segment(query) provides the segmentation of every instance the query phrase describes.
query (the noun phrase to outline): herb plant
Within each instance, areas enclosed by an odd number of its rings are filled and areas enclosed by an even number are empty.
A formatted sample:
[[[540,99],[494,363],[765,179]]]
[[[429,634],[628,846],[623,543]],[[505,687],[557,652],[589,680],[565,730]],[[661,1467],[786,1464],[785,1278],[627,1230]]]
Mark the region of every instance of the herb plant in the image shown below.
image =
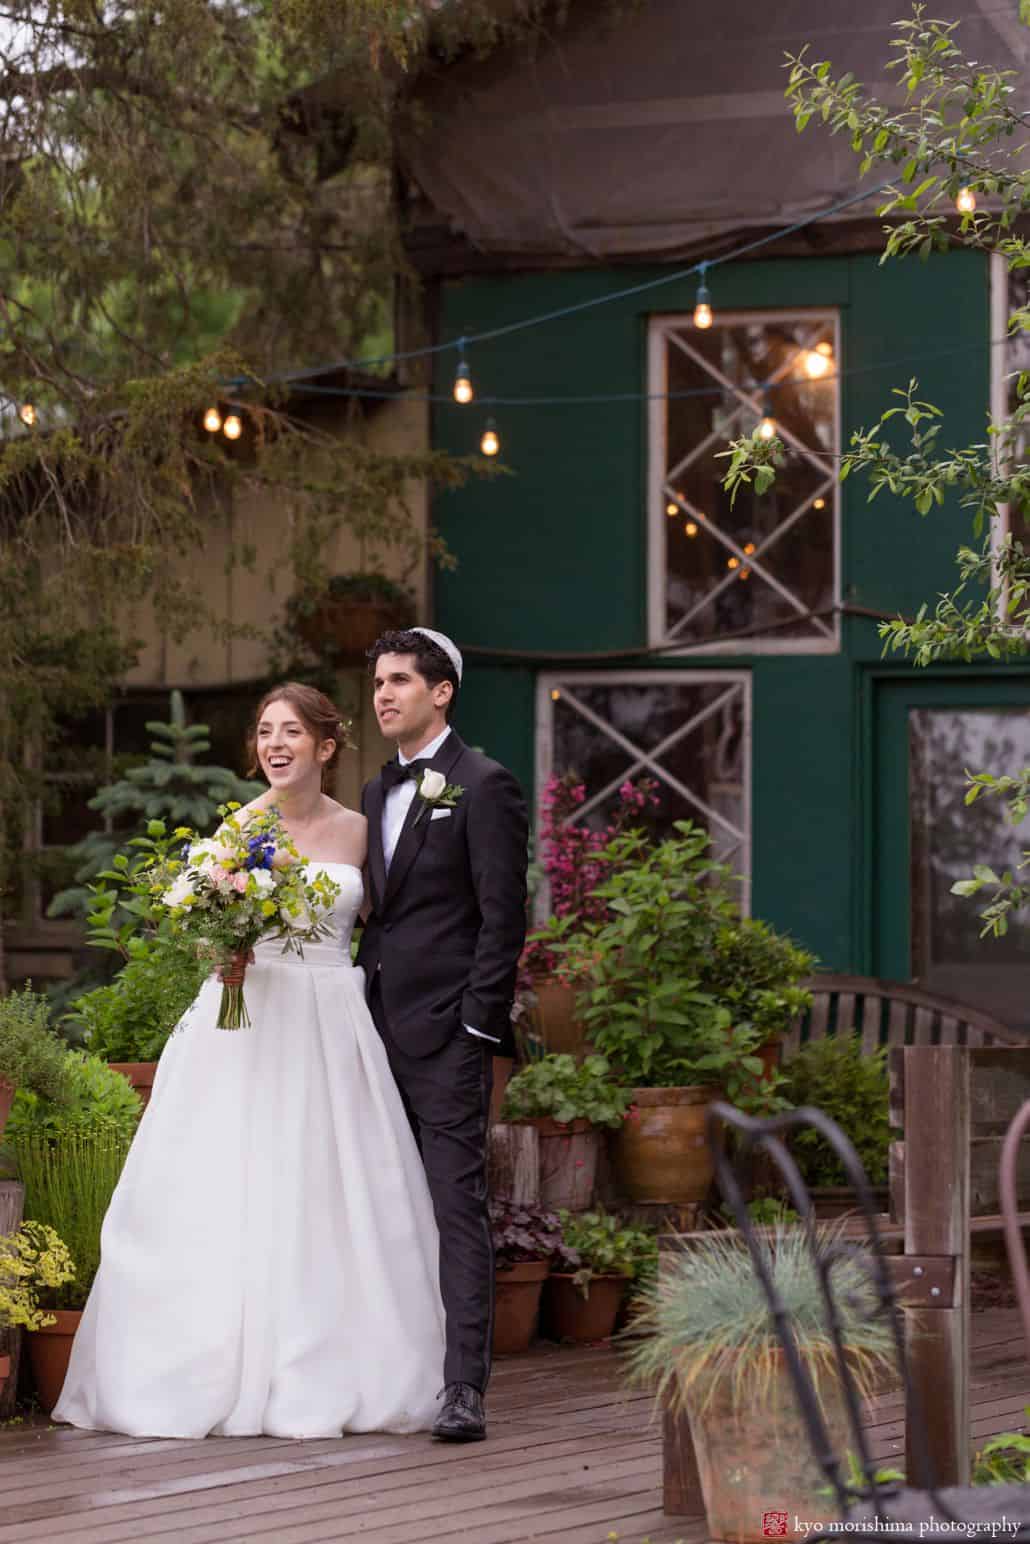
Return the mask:
[[[608,1061],[603,1056],[588,1056],[581,1064],[570,1054],[547,1054],[526,1065],[507,1083],[501,1119],[514,1122],[548,1117],[564,1125],[578,1119],[589,1120],[593,1125],[617,1128],[621,1125],[630,1104],[631,1092],[613,1083]]]
[[[885,1046],[870,1055],[864,1052],[858,1035],[841,1035],[810,1042],[785,1065],[781,1092],[792,1106],[812,1105],[820,1109],[843,1129],[854,1145],[870,1183],[879,1186],[887,1181],[890,1128],[888,1104],[889,1084]],[[845,1185],[848,1181],[843,1166],[817,1130],[807,1128],[790,1134],[790,1148],[807,1185]]]
[[[69,1096],[68,1049],[50,1027],[49,1006],[47,998],[33,992],[30,986],[0,999],[0,1080],[20,1089],[29,1090],[59,1105],[67,1103]]]

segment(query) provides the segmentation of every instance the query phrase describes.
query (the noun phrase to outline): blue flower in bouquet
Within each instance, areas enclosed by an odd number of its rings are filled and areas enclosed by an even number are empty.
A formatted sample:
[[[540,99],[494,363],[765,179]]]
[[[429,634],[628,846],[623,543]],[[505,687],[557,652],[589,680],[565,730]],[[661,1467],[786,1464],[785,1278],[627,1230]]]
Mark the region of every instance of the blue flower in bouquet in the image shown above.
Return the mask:
[[[276,852],[276,847],[274,841],[270,841],[267,836],[260,835],[249,839],[248,844],[248,855],[244,862],[244,867],[249,870],[260,869],[271,870]]]

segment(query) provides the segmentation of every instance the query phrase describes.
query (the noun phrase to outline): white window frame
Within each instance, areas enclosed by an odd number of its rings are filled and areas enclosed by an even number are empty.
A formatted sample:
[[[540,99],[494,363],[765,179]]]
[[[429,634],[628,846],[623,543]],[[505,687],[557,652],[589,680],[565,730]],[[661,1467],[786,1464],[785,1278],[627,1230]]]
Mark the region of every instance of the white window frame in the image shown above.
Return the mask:
[[[1008,417],[1007,350],[1009,305],[1007,260],[1001,253],[992,253],[989,260],[990,382],[990,415],[993,422],[1000,422]],[[1010,507],[1007,503],[999,506],[998,518],[991,521],[990,536],[991,549],[996,562],[1010,528]],[[1007,597],[1003,592],[998,598],[998,621],[1005,624]],[[1001,578],[995,570],[995,584]]]
[[[743,915],[749,915],[751,899],[753,842],[752,817],[752,672],[745,670],[669,670],[564,671],[541,674],[537,682],[535,737],[535,766],[537,795],[534,825],[537,844],[540,839],[540,797],[554,768],[554,703],[552,691],[584,686],[668,685],[694,686],[731,685],[740,687],[742,700],[741,753],[743,785],[741,828],[739,832],[720,816],[704,807],[697,813],[711,814],[741,837],[740,861],[730,860],[741,881],[739,903]],[[634,745],[631,751],[641,759],[621,773],[618,783],[644,775],[655,776],[670,787],[669,778],[651,758],[691,731],[701,719],[697,716],[655,749],[646,753]],[[701,800],[680,786],[675,789],[697,808]],[[545,906],[547,897],[538,895],[538,901]],[[715,711],[716,703],[705,712]]]
[[[648,325],[648,633],[650,645],[677,656],[750,654],[754,655],[835,654],[841,649],[840,611],[841,599],[841,490],[835,462],[830,464],[831,479],[823,494],[817,490],[812,497],[825,496],[832,500],[833,565],[832,602],[834,609],[829,637],[779,638],[773,635],[699,643],[670,639],[665,617],[668,574],[666,551],[668,521],[664,485],[667,468],[667,379],[665,332],[670,327],[682,328],[691,324],[690,313],[666,313],[653,316]],[[838,308],[787,308],[719,312],[718,324],[809,321],[831,326],[837,374],[833,413],[834,445],[839,452],[841,437],[841,316]],[[734,388],[753,408],[756,419],[765,409],[760,397]],[[745,563],[750,560],[725,536],[726,547]],[[819,455],[806,446],[802,451],[816,461]]]

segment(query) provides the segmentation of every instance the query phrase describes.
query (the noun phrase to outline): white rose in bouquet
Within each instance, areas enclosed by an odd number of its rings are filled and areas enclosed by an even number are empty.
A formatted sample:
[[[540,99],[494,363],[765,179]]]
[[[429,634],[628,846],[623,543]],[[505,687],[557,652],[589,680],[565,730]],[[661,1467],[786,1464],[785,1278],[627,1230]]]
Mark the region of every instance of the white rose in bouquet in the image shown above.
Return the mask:
[[[255,869],[250,872],[250,879],[260,895],[268,895],[275,887],[275,880],[269,872],[263,869]]]
[[[162,898],[165,905],[175,908],[191,904],[198,896],[191,877],[187,871],[178,875],[168,889],[163,893]]]

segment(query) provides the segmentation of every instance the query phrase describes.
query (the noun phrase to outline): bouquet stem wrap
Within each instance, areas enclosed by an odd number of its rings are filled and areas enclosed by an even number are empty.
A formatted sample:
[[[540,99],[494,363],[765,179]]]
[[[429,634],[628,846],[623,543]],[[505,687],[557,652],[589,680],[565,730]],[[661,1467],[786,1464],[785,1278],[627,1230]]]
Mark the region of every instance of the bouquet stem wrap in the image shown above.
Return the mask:
[[[247,961],[247,952],[239,951],[230,956],[229,962],[220,969],[223,988],[216,1028],[233,1030],[252,1027],[247,1010],[243,990]]]

